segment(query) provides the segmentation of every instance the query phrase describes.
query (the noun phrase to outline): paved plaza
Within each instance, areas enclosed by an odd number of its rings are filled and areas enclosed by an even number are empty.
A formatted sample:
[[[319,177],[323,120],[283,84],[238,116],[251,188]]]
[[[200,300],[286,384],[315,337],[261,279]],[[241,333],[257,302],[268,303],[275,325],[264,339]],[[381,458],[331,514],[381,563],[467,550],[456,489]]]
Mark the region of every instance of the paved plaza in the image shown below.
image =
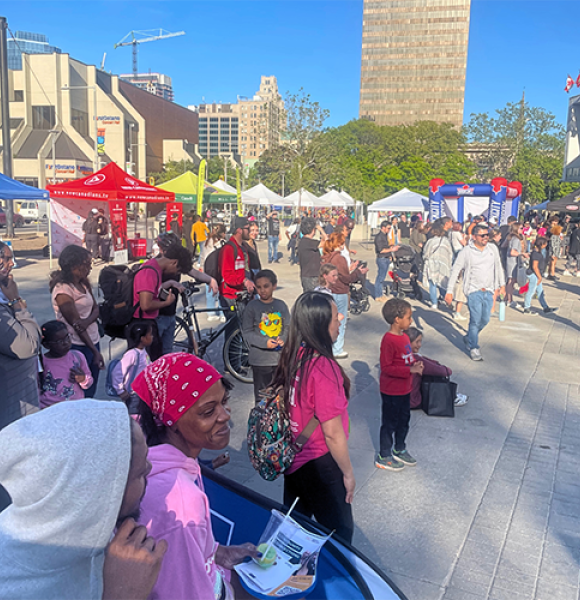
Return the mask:
[[[568,277],[545,286],[548,303],[560,309],[555,315],[524,316],[521,311],[508,309],[505,323],[494,318],[481,335],[483,362],[471,362],[461,342],[465,331],[446,311],[436,312],[413,300],[415,324],[424,330],[423,354],[451,367],[460,392],[470,395],[469,404],[456,410],[455,419],[427,417],[422,411],[413,411],[407,445],[419,465],[397,473],[375,469],[373,462],[378,446],[380,416],[379,375],[379,343],[387,327],[380,314],[380,305],[373,302],[369,313],[349,319],[345,347],[350,357],[342,362],[353,384],[350,402],[351,434],[349,445],[357,482],[354,508],[356,529],[353,544],[383,569],[411,600],[579,600],[580,531],[580,345],[580,279]],[[283,482],[268,483],[260,479],[249,463],[245,444],[247,415],[253,403],[253,386],[236,383],[232,398],[231,462],[219,472],[280,502]],[[13,271],[21,292],[40,323],[53,317],[48,290],[48,260],[17,256],[19,267]],[[298,268],[289,266],[284,246],[284,259],[275,266],[280,281],[277,295],[291,305],[301,291]],[[362,241],[352,241],[358,257],[369,261],[371,282],[376,271],[372,246]],[[111,346],[112,357],[119,357],[125,346],[119,340]],[[104,372],[99,383],[99,396],[104,398]],[[264,263],[267,243],[258,243]],[[109,359],[108,343],[104,339],[103,355]],[[90,278],[96,284],[98,273],[94,270]],[[206,296],[198,295],[202,307]]]

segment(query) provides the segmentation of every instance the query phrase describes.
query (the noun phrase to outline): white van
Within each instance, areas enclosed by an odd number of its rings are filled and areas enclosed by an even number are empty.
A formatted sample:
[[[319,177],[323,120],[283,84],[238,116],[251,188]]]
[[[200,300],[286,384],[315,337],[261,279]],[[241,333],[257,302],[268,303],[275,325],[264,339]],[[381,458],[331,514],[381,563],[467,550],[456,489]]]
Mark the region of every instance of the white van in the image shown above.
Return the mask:
[[[47,201],[22,201],[20,204],[19,214],[23,217],[26,223],[35,222],[41,220],[45,221],[48,217]]]

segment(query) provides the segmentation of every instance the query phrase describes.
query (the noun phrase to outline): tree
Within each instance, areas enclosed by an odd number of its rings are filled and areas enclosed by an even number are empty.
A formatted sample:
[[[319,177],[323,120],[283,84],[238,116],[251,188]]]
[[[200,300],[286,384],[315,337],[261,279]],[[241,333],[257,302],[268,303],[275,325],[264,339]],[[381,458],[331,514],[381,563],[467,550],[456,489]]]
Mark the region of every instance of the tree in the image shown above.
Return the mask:
[[[206,180],[211,183],[216,181],[222,176],[225,180],[226,171],[227,173],[228,183],[235,186],[235,166],[228,157],[214,156],[207,160]]]
[[[492,117],[487,113],[472,114],[469,122],[464,128],[464,133],[468,142],[478,147],[478,179],[489,180],[498,176],[520,181],[523,187],[523,199],[533,204],[549,199],[554,200],[564,195],[570,186],[560,183],[565,147],[565,130],[552,113],[541,108],[530,106],[523,97],[519,103],[509,103],[503,108],[495,111],[496,116]]]
[[[186,160],[181,161],[169,161],[165,163],[162,172],[151,172],[149,176],[153,177],[156,185],[169,181],[179,176],[188,171],[194,172],[196,175],[199,170],[192,161]]]

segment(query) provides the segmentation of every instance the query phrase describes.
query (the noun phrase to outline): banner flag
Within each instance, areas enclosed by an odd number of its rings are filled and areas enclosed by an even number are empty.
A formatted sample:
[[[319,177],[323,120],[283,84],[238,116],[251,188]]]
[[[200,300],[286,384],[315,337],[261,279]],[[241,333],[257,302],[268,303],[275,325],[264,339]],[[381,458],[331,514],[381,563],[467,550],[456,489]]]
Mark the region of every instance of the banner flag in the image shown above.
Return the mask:
[[[206,166],[206,160],[204,159],[200,162],[199,169],[198,179],[197,202],[197,214],[201,216],[203,208],[203,201],[204,189]]]
[[[241,189],[240,175],[239,168],[236,167],[236,178],[237,200],[237,206],[238,216],[243,216],[242,200]]]
[[[111,233],[113,242],[113,247],[115,251],[118,251],[127,249],[127,226],[126,205],[126,201],[109,201],[109,213]]]

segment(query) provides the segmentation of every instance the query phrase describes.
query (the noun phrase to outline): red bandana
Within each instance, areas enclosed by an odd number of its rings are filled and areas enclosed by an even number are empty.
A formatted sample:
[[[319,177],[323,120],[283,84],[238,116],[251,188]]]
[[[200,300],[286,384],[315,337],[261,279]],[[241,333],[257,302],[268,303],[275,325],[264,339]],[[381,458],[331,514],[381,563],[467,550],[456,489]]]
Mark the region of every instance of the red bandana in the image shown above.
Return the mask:
[[[177,422],[185,412],[195,404],[207,390],[223,377],[213,366],[193,355],[188,353],[174,353],[163,356],[145,368],[135,379],[132,385],[133,390],[151,409],[155,417],[166,425],[170,426]]]

